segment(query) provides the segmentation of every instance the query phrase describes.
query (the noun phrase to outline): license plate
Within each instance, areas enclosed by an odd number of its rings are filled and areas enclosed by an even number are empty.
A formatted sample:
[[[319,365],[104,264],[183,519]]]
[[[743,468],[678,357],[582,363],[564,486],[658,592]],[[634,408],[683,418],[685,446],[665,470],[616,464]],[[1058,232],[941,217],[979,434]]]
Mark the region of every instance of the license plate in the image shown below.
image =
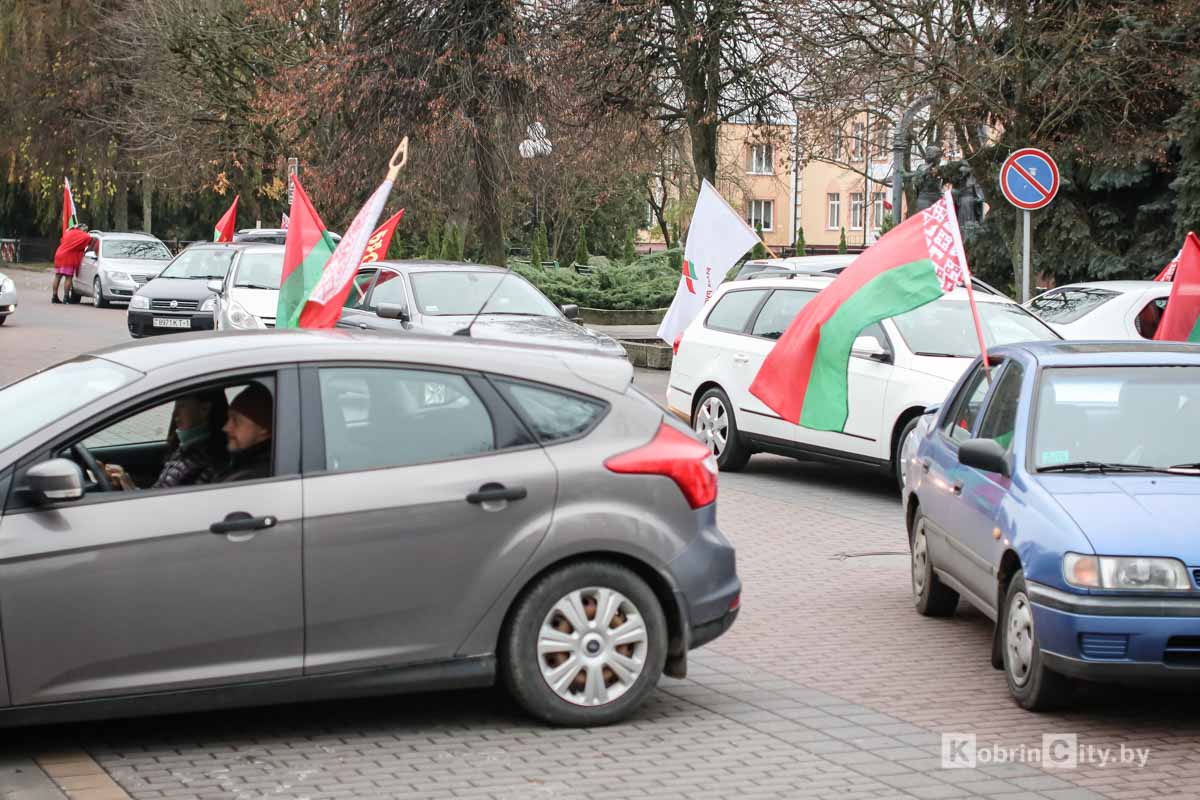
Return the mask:
[[[188,318],[153,318],[152,323],[152,327],[159,328],[191,328],[191,320]]]

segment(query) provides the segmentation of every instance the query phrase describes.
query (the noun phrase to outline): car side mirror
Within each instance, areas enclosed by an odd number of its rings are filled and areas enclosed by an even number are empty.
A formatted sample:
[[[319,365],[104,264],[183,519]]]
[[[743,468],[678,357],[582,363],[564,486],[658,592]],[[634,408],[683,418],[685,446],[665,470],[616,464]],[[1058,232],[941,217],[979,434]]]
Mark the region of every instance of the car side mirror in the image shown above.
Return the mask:
[[[563,304],[565,305],[558,306],[566,318],[572,321],[578,321],[581,317],[579,308],[577,304]]]
[[[88,250],[84,253],[83,258],[97,259],[97,252]]]
[[[852,349],[852,354],[872,359],[884,363],[891,363],[891,354],[885,349],[876,336],[872,335],[858,336],[854,342]]]
[[[994,439],[987,439],[975,438],[964,441],[959,445],[958,460],[962,465],[988,472],[996,473],[1009,478],[1011,473],[1007,454],[1004,448]]]
[[[220,295],[223,291],[223,281],[218,279],[212,279],[207,282],[207,288],[216,294]]]
[[[83,474],[80,467],[74,462],[65,458],[54,458],[35,465],[25,473],[29,491],[35,504],[42,505],[58,502],[78,500],[84,496]]]
[[[375,310],[378,317],[386,319],[394,319],[403,322],[409,321],[409,315],[405,306],[400,304],[384,303],[380,303]]]

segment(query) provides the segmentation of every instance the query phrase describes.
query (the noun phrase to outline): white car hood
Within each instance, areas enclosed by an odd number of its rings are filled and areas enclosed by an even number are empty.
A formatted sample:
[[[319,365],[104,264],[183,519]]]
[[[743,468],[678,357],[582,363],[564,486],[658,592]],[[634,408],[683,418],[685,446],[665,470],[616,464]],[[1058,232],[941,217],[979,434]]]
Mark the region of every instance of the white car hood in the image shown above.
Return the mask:
[[[102,258],[99,266],[104,270],[126,272],[134,274],[155,276],[163,270],[170,261],[165,260],[159,261],[144,259],[130,259]]]
[[[272,321],[276,318],[279,290],[250,289],[252,288],[234,288],[230,293],[230,299],[242,305],[247,312],[263,320]]]
[[[909,366],[912,371],[942,379],[952,384],[958,380],[972,362],[974,358],[927,356],[913,355]]]

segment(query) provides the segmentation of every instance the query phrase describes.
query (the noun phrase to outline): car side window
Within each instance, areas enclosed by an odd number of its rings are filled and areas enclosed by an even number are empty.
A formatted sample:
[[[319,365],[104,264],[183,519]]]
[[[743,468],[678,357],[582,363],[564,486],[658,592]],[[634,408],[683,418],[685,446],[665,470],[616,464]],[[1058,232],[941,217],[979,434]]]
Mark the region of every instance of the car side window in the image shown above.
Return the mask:
[[[375,276],[377,270],[364,270],[357,273],[353,280],[351,289],[344,302],[344,308],[358,309],[365,306],[368,291]]]
[[[894,355],[890,340],[880,323],[876,322],[863,329],[858,335],[858,337],[873,337],[886,352]],[[859,358],[867,358],[867,356],[852,351],[851,356]]]
[[[980,425],[979,438],[994,439],[1006,449],[1011,447],[1020,402],[1022,381],[1024,373],[1023,367],[1014,361],[1006,365],[995,386]]]
[[[761,290],[749,290],[729,291],[719,299],[707,318],[706,327],[717,330],[738,333],[744,331],[754,310],[768,291],[762,288]]]
[[[121,420],[101,430],[84,440],[84,445],[92,450],[115,445],[130,445],[166,441],[171,428],[173,403],[166,403],[143,411]]]
[[[951,439],[958,442],[971,438],[975,423],[979,415],[990,384],[982,366],[977,366],[974,372],[958,394],[952,407],[943,422],[942,432]]]
[[[326,469],[341,471],[405,466],[449,460],[496,450],[496,435],[489,410],[463,375],[408,368],[320,368],[319,373],[325,445]]]
[[[603,416],[606,406],[599,401],[559,390],[522,383],[500,380],[495,383],[504,396],[517,410],[526,423],[543,443],[573,438],[586,432]]]
[[[1144,339],[1152,340],[1164,315],[1168,297],[1153,299],[1143,306],[1135,318],[1134,324],[1137,331]]]
[[[751,331],[752,335],[775,340],[780,337],[803,307],[816,297],[816,292],[790,289],[780,289],[774,291],[761,308]]]
[[[382,304],[392,304],[406,307],[408,306],[404,282],[398,273],[388,270],[381,270],[374,288],[371,293],[369,304],[370,309],[376,309]]]

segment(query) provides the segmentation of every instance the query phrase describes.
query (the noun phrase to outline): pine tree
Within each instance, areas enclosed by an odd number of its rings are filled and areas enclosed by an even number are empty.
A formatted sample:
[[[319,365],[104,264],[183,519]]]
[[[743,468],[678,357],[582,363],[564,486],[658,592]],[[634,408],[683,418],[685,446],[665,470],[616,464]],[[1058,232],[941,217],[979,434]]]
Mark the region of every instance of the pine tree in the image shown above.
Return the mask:
[[[796,256],[803,256],[807,255],[806,250],[806,244],[802,227],[798,228],[797,238],[795,244]]]
[[[885,213],[881,222],[879,234],[881,236],[885,234],[895,226],[893,219],[893,215],[890,213]]]
[[[627,229],[624,242],[623,251],[623,259],[624,263],[629,264],[636,260],[635,239],[633,229]]]
[[[453,257],[453,261],[461,262],[465,260],[465,228],[455,225],[454,230]]]
[[[550,260],[550,255],[547,231],[544,221],[537,226],[536,235],[536,239],[543,262]]]
[[[767,257],[768,253],[762,241],[762,231],[761,224],[756,224],[755,228],[758,238],[751,252],[751,257],[755,259],[763,259]]]
[[[436,260],[440,258],[442,250],[441,241],[441,230],[440,226],[435,224],[429,232],[425,254],[425,258],[431,260]]]
[[[577,264],[586,266],[589,262],[589,256],[585,234],[585,226],[581,224],[578,230],[578,234],[576,243],[575,262]]]
[[[533,237],[530,244],[530,258],[531,266],[536,269],[541,269],[543,265],[543,255],[541,249],[541,243],[539,238],[537,229],[535,229]]]
[[[845,228],[843,227],[841,230],[841,234],[838,249],[838,254],[847,254],[848,250],[847,245]]]
[[[444,261],[455,261],[456,246],[455,243],[455,234],[456,226],[451,222],[447,220],[441,241],[441,246],[440,259]]]

